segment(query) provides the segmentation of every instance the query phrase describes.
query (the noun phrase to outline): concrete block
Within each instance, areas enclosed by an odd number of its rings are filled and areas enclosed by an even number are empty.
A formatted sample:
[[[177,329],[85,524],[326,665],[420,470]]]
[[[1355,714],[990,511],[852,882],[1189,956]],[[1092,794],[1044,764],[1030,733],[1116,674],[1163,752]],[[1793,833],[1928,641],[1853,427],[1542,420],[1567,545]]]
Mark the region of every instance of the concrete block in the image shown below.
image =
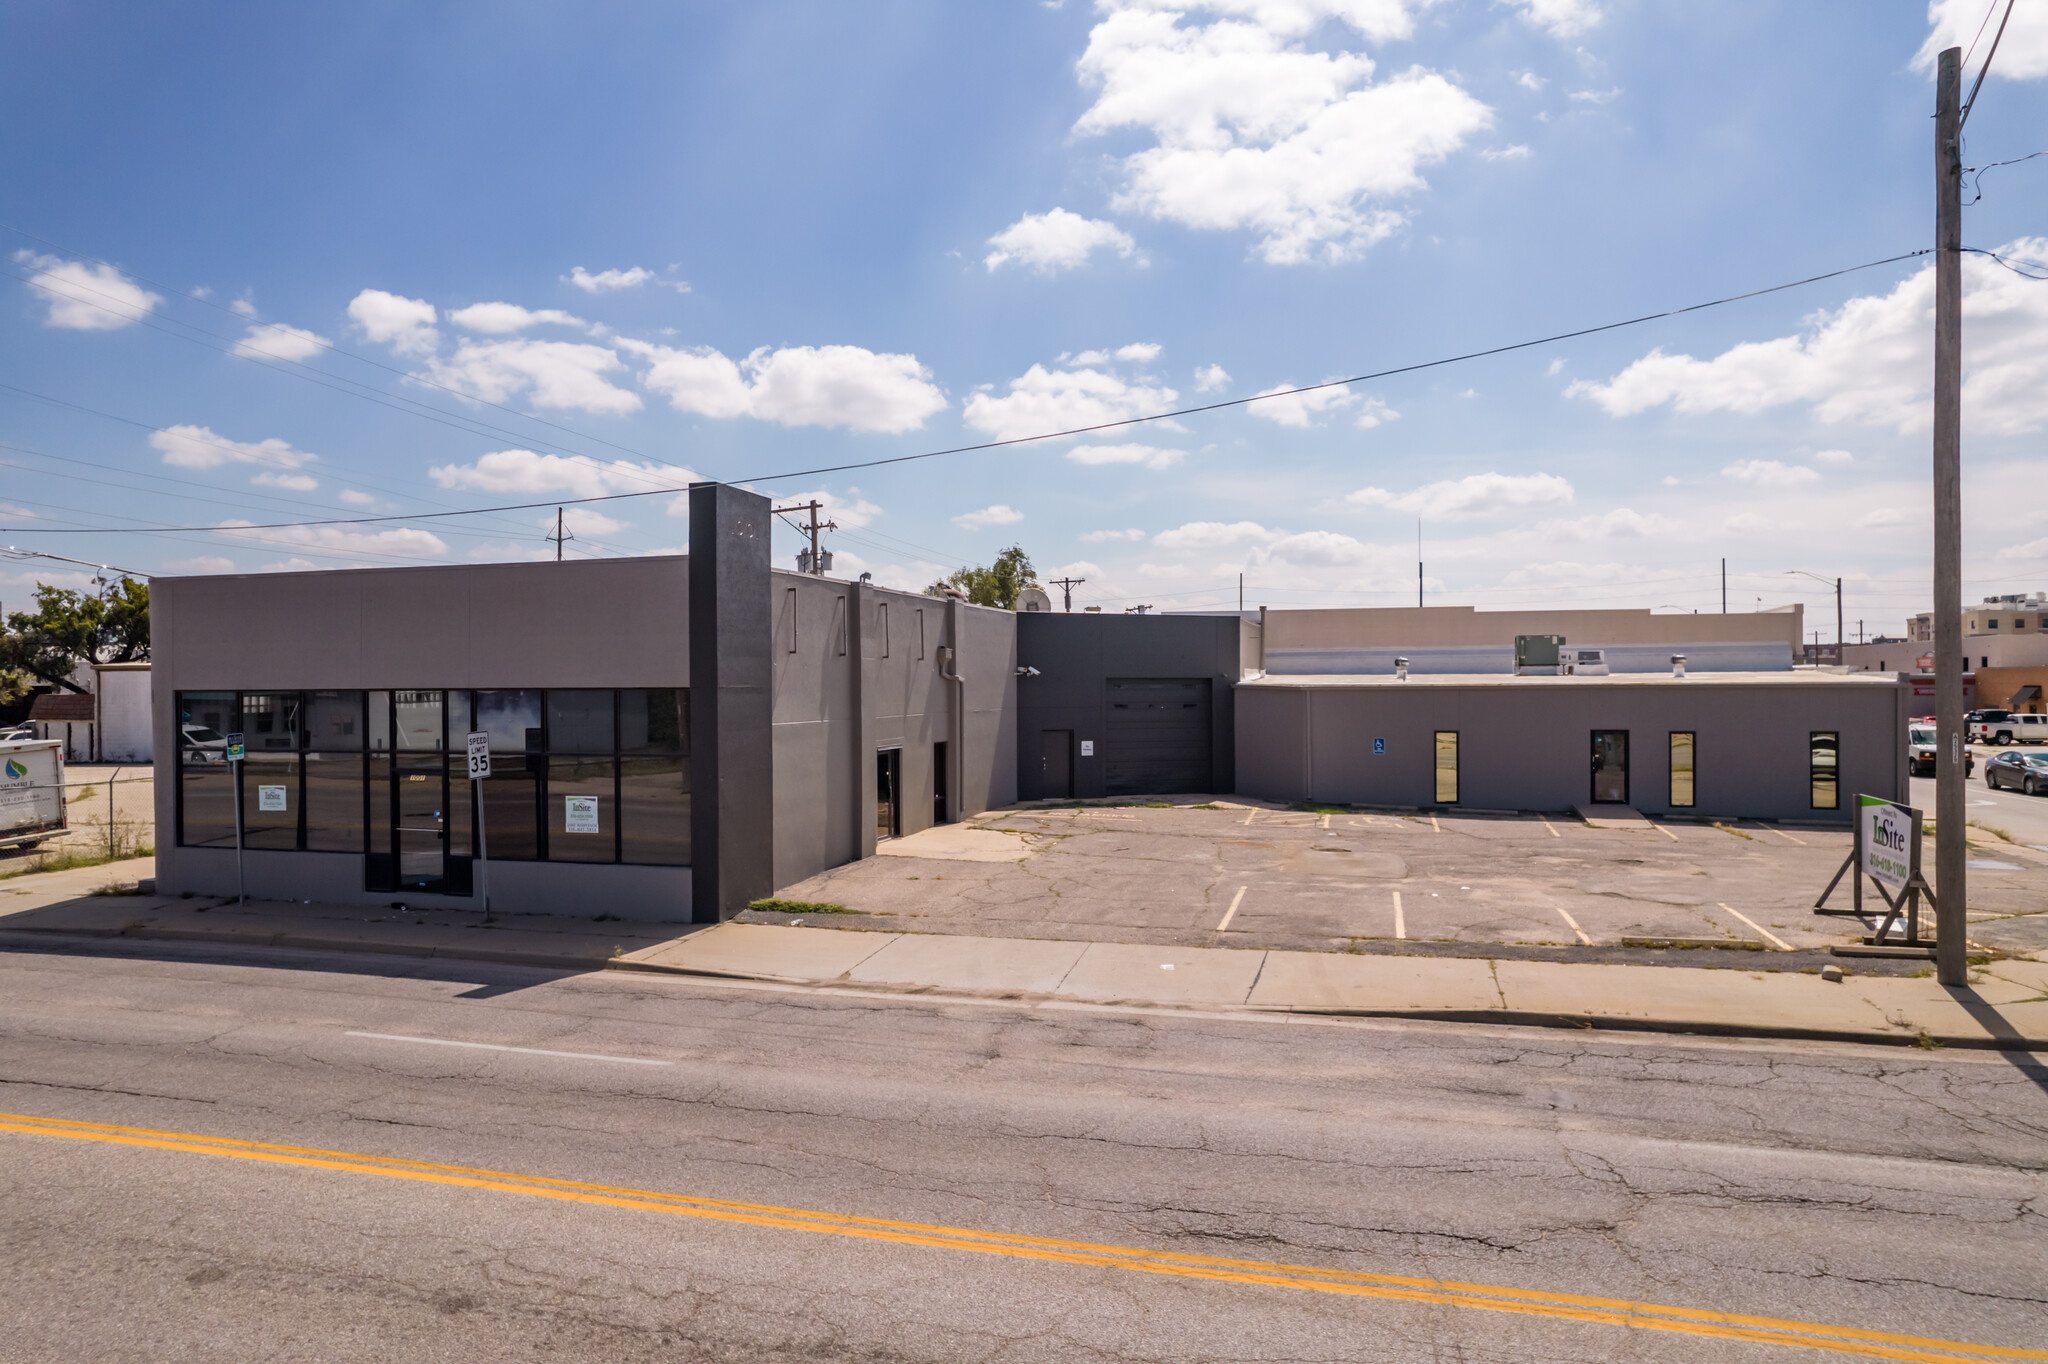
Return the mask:
[[[1248,1002],[1260,1007],[1442,1012],[1500,1011],[1502,1004],[1489,962],[1481,959],[1311,953],[1271,952]]]
[[[692,934],[666,946],[634,954],[634,961],[659,967],[725,974],[817,981],[837,980],[902,935],[892,934],[788,927],[730,922]]]
[[[1241,1004],[1247,999],[1269,953],[1263,951],[1170,947],[1131,944],[1091,943],[1057,991],[1062,996],[1093,1000],[1130,1000],[1182,1005]]]
[[[944,988],[957,991],[1017,993],[1055,993],[1088,948],[1086,943],[941,935],[903,935],[853,968],[847,977],[855,981]]]

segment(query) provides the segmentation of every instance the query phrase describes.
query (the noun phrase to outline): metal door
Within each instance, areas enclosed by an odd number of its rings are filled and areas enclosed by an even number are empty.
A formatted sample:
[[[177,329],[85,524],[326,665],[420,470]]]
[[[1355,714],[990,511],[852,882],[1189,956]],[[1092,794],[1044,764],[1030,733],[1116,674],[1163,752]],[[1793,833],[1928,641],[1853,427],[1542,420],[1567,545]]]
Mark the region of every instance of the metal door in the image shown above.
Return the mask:
[[[1627,803],[1629,798],[1628,767],[1628,731],[1593,731],[1592,736],[1591,766],[1592,770],[1592,802],[1597,803]]]
[[[1187,793],[1209,791],[1212,785],[1210,702],[1210,681],[1204,678],[1187,679],[1110,679],[1107,684],[1108,709],[1104,753],[1105,791],[1111,795]]]
[[[395,815],[398,882],[401,889],[437,893],[443,889],[446,875],[446,761],[440,754],[397,754]]]
[[[1072,798],[1074,793],[1072,756],[1073,730],[1042,730],[1041,734],[1040,753],[1041,770],[1039,794],[1041,798]]]

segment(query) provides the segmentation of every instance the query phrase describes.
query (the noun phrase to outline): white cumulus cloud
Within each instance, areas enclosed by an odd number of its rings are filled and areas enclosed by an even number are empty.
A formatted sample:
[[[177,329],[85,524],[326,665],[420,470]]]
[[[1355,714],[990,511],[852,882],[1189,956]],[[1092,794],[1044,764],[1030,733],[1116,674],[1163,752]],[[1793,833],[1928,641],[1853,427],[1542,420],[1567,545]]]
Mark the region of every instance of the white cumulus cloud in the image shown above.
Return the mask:
[[[1519,10],[1525,21],[1559,39],[1575,38],[1598,24],[1602,16],[1598,6],[1590,0],[1505,0]]]
[[[994,526],[1013,524],[1024,519],[1024,513],[1004,504],[995,504],[985,508],[953,517],[953,523],[965,529],[976,530]]]
[[[296,449],[290,443],[278,438],[268,438],[255,442],[237,442],[218,435],[207,426],[177,425],[152,432],[147,442],[161,454],[165,464],[187,468],[211,468],[230,463],[252,463],[283,469],[298,469],[317,460],[317,455]]]
[[[821,504],[820,519],[836,522],[840,528],[857,530],[868,526],[883,509],[868,501],[854,490],[844,497],[821,489],[777,496],[774,501],[780,506],[800,506],[815,500]],[[791,514],[790,521],[801,524],[803,519],[802,514]]]
[[[1913,61],[1917,68],[1933,71],[1941,50],[1955,45],[1971,52],[1971,70],[1965,73],[1971,80],[1988,47],[1999,20],[1995,13],[1987,26],[1985,0],[1931,0],[1927,13],[1931,31]],[[2015,5],[1989,74],[2007,79],[2035,79],[2048,75],[2048,8],[2032,0]]]
[[[535,407],[617,414],[638,410],[642,405],[639,395],[611,384],[604,376],[625,367],[616,352],[606,346],[585,343],[527,340],[478,341],[464,339],[450,359],[430,359],[427,372],[433,380],[466,396],[498,404],[524,392]]]
[[[1814,456],[1815,462],[1836,466],[1849,466],[1855,462],[1855,457],[1851,451],[1844,449],[1829,449],[1818,452]]]
[[[343,489],[338,495],[341,501],[346,504],[356,506],[367,506],[374,505],[377,500],[376,496],[368,492],[356,489]]]
[[[1145,376],[1125,378],[1106,362],[1113,357],[1101,352],[1089,352],[1073,358],[1081,367],[1053,369],[1034,363],[1024,375],[1010,381],[1005,394],[982,391],[969,396],[962,413],[967,425],[1001,439],[1012,439],[1044,433],[1124,421],[1169,408],[1178,400],[1178,392]],[[1155,424],[1161,429],[1182,430],[1178,426],[1165,422]]]
[[[635,288],[656,278],[655,272],[646,268],[637,266],[626,269],[607,269],[592,274],[579,264],[570,273],[559,278],[591,294],[597,294]]]
[[[1776,460],[1751,459],[1733,462],[1720,471],[1726,477],[1761,487],[1789,488],[1819,481],[1820,473],[1809,467],[1789,464]]]
[[[595,497],[614,493],[679,488],[699,479],[691,470],[623,461],[604,462],[585,455],[567,456],[537,453],[526,449],[508,449],[485,454],[471,464],[454,464],[431,467],[428,475],[439,487],[507,494],[567,495],[577,497]]]
[[[539,325],[588,326],[583,320],[563,311],[554,309],[530,310],[519,305],[503,302],[485,302],[450,311],[447,318],[455,325],[469,331],[497,335],[515,333]]]
[[[1357,506],[1380,506],[1432,520],[1453,520],[1485,516],[1525,507],[1553,505],[1573,501],[1574,489],[1564,477],[1547,474],[1514,475],[1491,472],[1435,482],[1398,494],[1376,487],[1366,487],[1348,495],[1346,501]]]
[[[1219,364],[1211,364],[1199,368],[1195,371],[1196,389],[1201,392],[1213,392],[1226,388],[1231,382],[1231,375]]]
[[[363,289],[348,305],[347,314],[369,341],[390,346],[397,354],[415,356],[432,354],[438,347],[439,335],[434,325],[437,319],[436,309],[424,300],[410,299],[381,290]]]
[[[233,355],[248,358],[302,361],[332,346],[332,341],[311,331],[282,324],[252,325],[232,349]]]
[[[111,330],[129,325],[152,313],[163,297],[144,288],[112,265],[101,262],[71,261],[22,249],[13,255],[14,261],[29,268],[28,285],[47,303],[46,326],[79,330]]]
[[[992,249],[983,261],[989,272],[1011,263],[1029,267],[1044,275],[1080,267],[1098,249],[1109,249],[1129,260],[1137,248],[1131,236],[1109,221],[1090,219],[1057,207],[1044,214],[1025,214],[1018,222],[987,240]]]
[[[1478,154],[1487,161],[1525,160],[1532,156],[1531,148],[1526,145],[1515,144],[1499,148],[1481,148]]]
[[[1666,403],[1685,415],[1719,410],[1748,413],[1793,403],[1808,403],[1823,421],[1892,426],[1903,434],[1926,429],[1931,422],[1933,266],[1927,266],[1885,294],[1854,298],[1837,310],[1815,313],[1801,334],[1738,345],[1709,360],[1654,350],[1604,383],[1581,381],[1567,388],[1567,396],[1588,396],[1614,417],[1629,416]],[[1963,259],[1965,348],[1962,404],[1967,425],[1975,431],[2010,435],[2037,430],[2048,416],[2040,395],[2048,390],[2048,287],[2022,278],[1977,255]],[[2008,259],[2048,264],[2048,238],[2030,238],[1999,248]]]
[[[254,485],[302,492],[316,490],[319,486],[319,481],[310,475],[299,473],[289,473],[273,471],[266,471],[254,475],[251,480]]]
[[[1077,67],[1081,80],[1098,94],[1074,128],[1084,136],[1135,129],[1150,135],[1154,144],[1123,159],[1124,185],[1114,206],[1204,230],[1252,230],[1263,258],[1275,264],[1346,260],[1397,229],[1404,217],[1388,204],[1425,186],[1419,168],[1443,159],[1491,120],[1488,108],[1441,74],[1415,67],[1375,83],[1375,63],[1363,52],[1318,50],[1309,40],[1335,21],[1374,43],[1409,37],[1413,27],[1408,6],[1397,0],[1097,0],[1101,18]]]
[[[1115,445],[1081,445],[1066,451],[1066,459],[1084,465],[1137,464],[1149,469],[1165,470],[1185,457],[1182,451],[1141,444],[1119,444]]]
[[[623,339],[620,347],[650,362],[644,379],[648,388],[665,395],[676,409],[714,418],[749,416],[787,426],[825,426],[894,434],[915,429],[949,404],[926,367],[912,354],[878,353],[856,346],[838,345],[759,348],[738,362],[711,348],[682,349]]]
[[[189,558],[164,561],[166,567],[182,574],[200,575],[233,573],[236,568],[234,561],[223,556],[203,555]]]
[[[627,524],[588,507],[567,507],[560,512],[562,526],[572,536],[592,537],[609,535],[626,528]],[[545,532],[552,533],[556,528],[557,522],[554,513],[539,517],[537,522]]]
[[[364,556],[405,558],[438,557],[448,554],[447,546],[439,537],[423,529],[402,527],[375,531],[343,526],[298,526],[255,529],[246,519],[231,519],[217,524],[215,533],[228,538],[248,540],[274,546],[280,544],[313,552],[329,552],[348,557]],[[296,570],[312,569],[315,565],[302,559],[291,561]],[[265,565],[265,571],[280,569],[281,565]]]
[[[1381,399],[1368,396],[1354,424],[1361,429],[1371,429],[1390,421],[1398,419],[1400,414]],[[1469,390],[1465,396],[1473,396]]]
[[[1085,533],[1079,537],[1083,542],[1092,543],[1125,542],[1140,542],[1146,538],[1145,531],[1135,528],[1118,530],[1099,530]]]
[[[1284,383],[1256,394],[1259,400],[1249,404],[1247,410],[1254,415],[1286,427],[1306,429],[1317,425],[1316,417],[1341,410],[1358,402],[1361,398],[1346,386],[1339,385],[1298,393],[1288,392],[1296,385]]]
[[[1169,549],[1213,549],[1242,544],[1263,544],[1273,541],[1281,534],[1250,521],[1229,522],[1197,521],[1159,532],[1153,537],[1154,543]]]

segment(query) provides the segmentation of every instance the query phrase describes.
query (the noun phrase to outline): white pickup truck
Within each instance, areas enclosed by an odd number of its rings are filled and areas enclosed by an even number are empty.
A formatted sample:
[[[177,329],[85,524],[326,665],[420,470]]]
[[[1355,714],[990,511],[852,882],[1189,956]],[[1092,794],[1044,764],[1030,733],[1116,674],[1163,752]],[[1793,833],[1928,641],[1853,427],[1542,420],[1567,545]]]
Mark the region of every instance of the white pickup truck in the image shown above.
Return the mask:
[[[66,831],[62,743],[57,740],[0,741],[0,848],[29,848]]]
[[[1985,709],[1974,713],[1967,726],[1969,741],[1996,745],[2019,743],[2031,744],[2048,743],[2048,714],[2031,714],[1998,709]]]

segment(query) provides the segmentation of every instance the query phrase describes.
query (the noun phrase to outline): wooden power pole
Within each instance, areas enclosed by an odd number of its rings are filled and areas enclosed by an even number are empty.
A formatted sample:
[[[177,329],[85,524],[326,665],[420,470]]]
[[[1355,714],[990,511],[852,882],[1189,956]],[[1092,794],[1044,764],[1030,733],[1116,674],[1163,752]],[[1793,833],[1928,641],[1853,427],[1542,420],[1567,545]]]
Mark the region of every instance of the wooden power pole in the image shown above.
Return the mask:
[[[1967,763],[1964,715],[1960,557],[1961,542],[1960,431],[1961,343],[1960,48],[1951,48],[1939,53],[1935,126],[1936,249],[1935,354],[1933,431],[1935,700],[1937,734],[1936,795],[1937,979],[1944,986],[1967,985],[1967,860],[1965,800]]]

